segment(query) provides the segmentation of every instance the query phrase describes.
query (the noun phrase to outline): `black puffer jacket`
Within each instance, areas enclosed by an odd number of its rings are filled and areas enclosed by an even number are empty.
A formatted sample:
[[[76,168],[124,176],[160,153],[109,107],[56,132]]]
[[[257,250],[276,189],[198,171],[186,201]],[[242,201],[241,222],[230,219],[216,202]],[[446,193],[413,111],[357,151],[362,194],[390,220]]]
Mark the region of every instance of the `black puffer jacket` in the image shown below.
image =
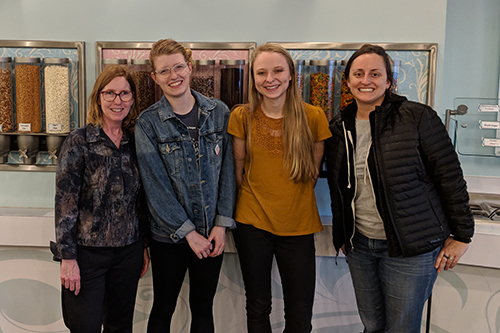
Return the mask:
[[[431,251],[442,244],[452,234],[456,240],[468,242],[474,233],[474,220],[468,204],[468,194],[459,161],[445,128],[435,111],[426,105],[409,101],[405,98],[394,94],[387,94],[381,106],[369,114],[373,142],[370,150],[368,163],[376,198],[377,208],[383,221],[389,247],[389,256],[413,256]],[[354,157],[356,142],[355,116],[357,111],[356,103],[352,103],[339,115],[332,120],[330,126],[333,136],[326,141],[327,171],[330,190],[333,221],[333,238],[336,251],[345,243],[347,252],[352,250],[351,240],[354,233],[354,218],[352,208],[356,191],[356,183]]]

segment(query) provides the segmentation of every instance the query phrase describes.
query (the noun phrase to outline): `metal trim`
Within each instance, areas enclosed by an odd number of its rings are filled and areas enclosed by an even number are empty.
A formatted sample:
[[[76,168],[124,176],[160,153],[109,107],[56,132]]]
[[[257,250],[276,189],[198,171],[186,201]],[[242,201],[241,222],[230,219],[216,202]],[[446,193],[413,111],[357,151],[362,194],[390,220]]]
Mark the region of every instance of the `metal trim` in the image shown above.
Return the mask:
[[[21,164],[17,165],[13,164],[0,164],[0,171],[27,171],[48,172],[55,172],[58,166],[54,165],[25,165]]]
[[[209,50],[232,50],[234,49],[249,50],[249,60],[250,60],[256,47],[256,42],[178,42],[185,47],[196,50],[204,49]],[[99,41],[95,41],[96,53],[96,79],[102,71],[102,53],[103,49],[150,49],[155,42],[119,42]]]
[[[438,43],[393,43],[375,42],[370,44],[378,45],[389,51],[429,51],[428,90],[427,103],[429,106],[434,107],[435,98],[436,80],[437,63]],[[297,49],[338,50],[356,50],[366,43],[340,43],[318,42],[272,42],[291,50]]]

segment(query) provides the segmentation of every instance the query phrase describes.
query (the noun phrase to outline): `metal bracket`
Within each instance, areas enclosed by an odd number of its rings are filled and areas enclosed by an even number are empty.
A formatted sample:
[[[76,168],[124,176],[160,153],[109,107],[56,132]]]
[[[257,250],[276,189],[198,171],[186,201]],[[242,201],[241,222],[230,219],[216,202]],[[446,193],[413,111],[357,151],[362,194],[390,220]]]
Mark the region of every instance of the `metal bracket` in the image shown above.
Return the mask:
[[[446,110],[445,125],[447,131],[449,131],[450,117],[452,115],[463,115],[467,114],[468,108],[466,105],[462,104],[457,107],[457,110],[453,110],[449,109]]]

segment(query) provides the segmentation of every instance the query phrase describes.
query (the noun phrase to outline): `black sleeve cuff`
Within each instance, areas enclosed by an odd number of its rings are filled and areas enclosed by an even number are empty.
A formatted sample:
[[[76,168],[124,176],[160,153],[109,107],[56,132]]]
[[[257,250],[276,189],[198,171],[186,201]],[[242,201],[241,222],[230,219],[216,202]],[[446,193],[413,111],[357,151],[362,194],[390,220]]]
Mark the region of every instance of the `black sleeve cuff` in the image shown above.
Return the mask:
[[[471,237],[463,237],[455,235],[452,235],[453,239],[460,242],[467,243],[467,244],[471,242]]]

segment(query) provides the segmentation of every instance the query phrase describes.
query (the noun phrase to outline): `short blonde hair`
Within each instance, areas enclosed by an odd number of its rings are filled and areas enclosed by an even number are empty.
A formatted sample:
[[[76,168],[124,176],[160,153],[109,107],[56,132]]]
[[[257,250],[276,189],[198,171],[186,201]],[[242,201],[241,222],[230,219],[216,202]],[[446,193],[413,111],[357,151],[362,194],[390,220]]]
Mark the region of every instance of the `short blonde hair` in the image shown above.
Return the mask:
[[[170,55],[179,53],[182,54],[186,62],[192,63],[192,52],[190,48],[186,48],[179,43],[174,40],[170,39],[162,39],[154,43],[151,49],[149,56],[150,62],[154,72],[156,70],[155,61],[159,56],[164,55]]]

